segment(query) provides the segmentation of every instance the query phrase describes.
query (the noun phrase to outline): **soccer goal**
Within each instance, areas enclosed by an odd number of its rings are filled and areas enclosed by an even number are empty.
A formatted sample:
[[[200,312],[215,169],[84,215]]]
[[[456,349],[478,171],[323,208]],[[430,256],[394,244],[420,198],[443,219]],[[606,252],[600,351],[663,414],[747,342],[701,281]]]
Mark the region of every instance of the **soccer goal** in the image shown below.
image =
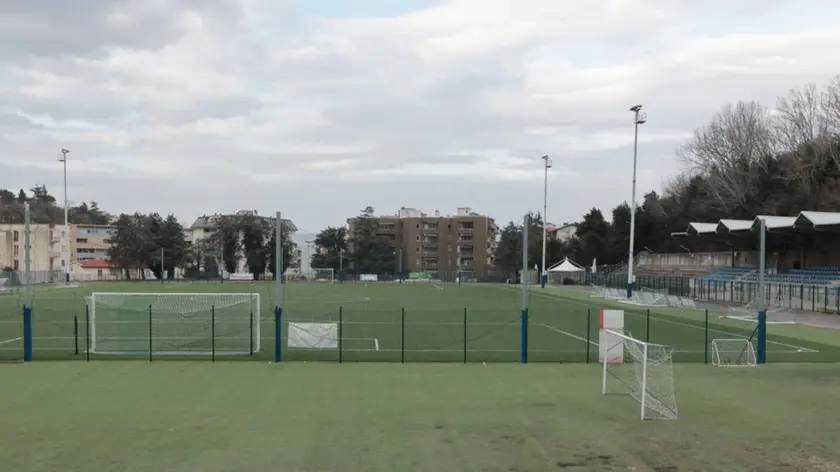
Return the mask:
[[[750,339],[742,338],[734,338],[732,339],[714,339],[711,345],[713,365],[721,367],[752,367],[757,365],[756,356],[753,345]]]
[[[633,338],[629,332],[605,330],[606,354],[603,361],[602,394],[624,394],[630,396],[641,404],[641,419],[678,419],[678,412],[674,389],[672,358],[673,349],[668,346],[643,342]]]
[[[88,296],[90,351],[96,354],[133,355],[151,352],[156,355],[208,355],[212,353],[219,355],[245,355],[260,351],[260,295],[256,293],[120,293],[98,292]]]
[[[325,283],[334,283],[334,269],[330,268],[311,268],[311,281]]]

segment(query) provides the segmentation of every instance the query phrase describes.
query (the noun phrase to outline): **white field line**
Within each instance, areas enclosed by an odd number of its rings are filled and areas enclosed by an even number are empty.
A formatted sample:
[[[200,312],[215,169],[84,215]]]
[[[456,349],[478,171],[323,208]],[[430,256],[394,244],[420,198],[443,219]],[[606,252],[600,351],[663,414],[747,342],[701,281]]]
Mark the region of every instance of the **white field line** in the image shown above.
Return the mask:
[[[11,343],[22,340],[24,338],[22,337],[16,337],[18,338],[5,339],[7,340],[0,341],[0,345],[8,344]]]
[[[377,351],[381,350],[380,349],[378,338],[374,338],[375,350]]]
[[[818,353],[820,351],[817,350],[770,340],[768,338],[767,343],[798,350],[796,352]],[[667,323],[694,329],[702,330],[706,329],[702,327],[677,321],[654,317],[657,322]],[[539,292],[530,292],[550,299],[559,300],[563,298],[547,294]],[[733,333],[712,328],[709,328],[708,331],[732,336]],[[642,318],[646,316],[645,315],[629,312],[628,314]]]
[[[533,326],[540,326],[550,330],[570,337],[584,342],[588,342],[591,345],[598,346],[598,343],[570,333],[559,329],[555,327],[548,325],[540,323],[533,323]]]
[[[432,286],[439,290],[444,290],[444,288],[436,284]]]

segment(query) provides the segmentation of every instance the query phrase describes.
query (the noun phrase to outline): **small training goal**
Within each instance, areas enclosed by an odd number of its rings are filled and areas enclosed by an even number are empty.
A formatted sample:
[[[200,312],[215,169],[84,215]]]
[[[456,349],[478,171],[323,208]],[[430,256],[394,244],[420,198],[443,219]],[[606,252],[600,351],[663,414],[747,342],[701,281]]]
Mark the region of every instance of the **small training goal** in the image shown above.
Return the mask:
[[[644,342],[634,338],[626,331],[604,330],[605,353],[603,358],[602,395],[629,395],[641,404],[640,419],[678,419],[678,410],[675,396],[672,360],[673,349],[669,346]]]
[[[725,367],[752,367],[757,365],[756,355],[753,344],[750,339],[742,338],[735,338],[731,339],[714,339],[711,344],[712,361],[714,366]]]
[[[95,354],[134,355],[151,352],[156,355],[188,356],[193,355],[245,355],[260,352],[260,295],[256,293],[122,293],[98,292],[87,298],[89,318],[89,351]]]

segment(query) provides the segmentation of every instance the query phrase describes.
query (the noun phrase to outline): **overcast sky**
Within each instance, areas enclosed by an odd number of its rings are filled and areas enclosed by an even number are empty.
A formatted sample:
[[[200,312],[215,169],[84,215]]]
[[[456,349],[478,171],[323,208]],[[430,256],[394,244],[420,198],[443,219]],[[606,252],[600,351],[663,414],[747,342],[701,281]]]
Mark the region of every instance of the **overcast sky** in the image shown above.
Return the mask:
[[[71,150],[68,172],[70,201],[97,201],[110,212],[172,212],[189,224],[198,215],[252,208],[265,215],[280,210],[306,232],[341,223],[369,204],[380,213],[394,213],[401,205],[452,214],[459,205],[490,214],[502,223],[542,208],[542,154],[550,154],[548,220],[558,223],[576,220],[593,205],[608,210],[630,197],[633,131],[630,106],[641,102],[650,119],[640,130],[639,190],[659,189],[680,167],[673,150],[727,102],[750,98],[770,105],[789,88],[811,82],[823,84],[840,71],[840,3],[835,0],[323,0],[5,0],[0,5],[0,187],[26,188],[45,183],[54,195],[61,195],[61,166],[55,159],[61,147]]]

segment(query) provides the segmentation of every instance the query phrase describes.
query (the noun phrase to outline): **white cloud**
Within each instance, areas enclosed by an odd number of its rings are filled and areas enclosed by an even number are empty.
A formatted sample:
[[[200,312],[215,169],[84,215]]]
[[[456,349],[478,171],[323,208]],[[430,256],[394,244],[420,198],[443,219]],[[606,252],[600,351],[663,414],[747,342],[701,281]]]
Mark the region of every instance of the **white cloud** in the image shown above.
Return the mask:
[[[506,221],[541,206],[542,154],[552,154],[549,219],[572,221],[594,205],[608,211],[629,196],[633,130],[629,106],[642,102],[650,115],[640,134],[639,189],[659,188],[679,167],[672,151],[725,102],[752,98],[770,105],[791,86],[827,81],[838,70],[829,52],[840,47],[840,6],[826,0],[816,0],[807,6],[788,0],[691,3],[686,0],[446,0],[395,16],[317,18],[280,0],[180,1],[119,0],[106,9],[96,0],[77,0],[70,9],[46,0],[0,4],[0,187],[27,188],[44,182],[58,194],[62,175],[54,157],[61,147],[70,148],[71,199],[96,200],[107,210],[173,212],[187,221],[199,214],[253,207],[265,213],[281,210],[308,231],[340,222],[368,204],[387,214],[402,205],[444,210],[467,205]]]

